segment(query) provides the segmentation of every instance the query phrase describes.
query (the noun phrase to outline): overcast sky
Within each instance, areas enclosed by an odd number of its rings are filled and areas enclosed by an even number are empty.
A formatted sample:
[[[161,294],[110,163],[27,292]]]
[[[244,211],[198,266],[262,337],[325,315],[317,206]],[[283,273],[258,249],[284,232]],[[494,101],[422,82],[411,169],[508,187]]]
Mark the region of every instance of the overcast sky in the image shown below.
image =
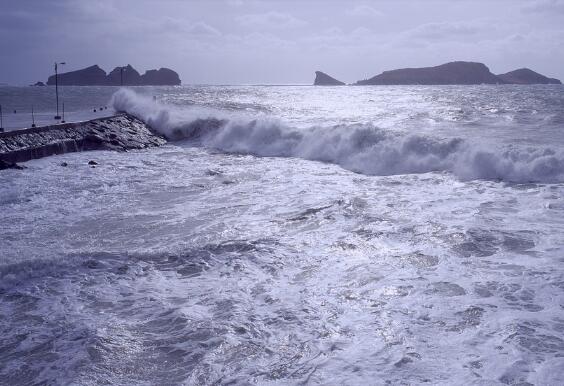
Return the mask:
[[[184,84],[263,84],[311,83],[317,69],[348,83],[367,78],[389,69],[435,65],[454,60],[483,61],[495,74],[525,67],[564,80],[564,0],[456,0],[336,1],[293,0],[288,1],[244,0],[0,0],[0,83],[25,84],[48,79],[54,61],[67,61],[66,71],[98,64],[108,72],[116,66],[130,63],[141,72],[151,68],[170,67],[178,72]]]

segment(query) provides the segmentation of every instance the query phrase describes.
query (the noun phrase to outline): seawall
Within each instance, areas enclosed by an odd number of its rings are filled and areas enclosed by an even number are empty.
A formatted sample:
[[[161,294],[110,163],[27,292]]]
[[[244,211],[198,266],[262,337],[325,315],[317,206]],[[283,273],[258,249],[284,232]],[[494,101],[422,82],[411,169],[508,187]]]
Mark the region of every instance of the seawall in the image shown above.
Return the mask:
[[[162,145],[166,143],[165,139],[151,130],[143,121],[126,114],[121,114],[110,117],[96,119],[88,121],[69,123],[33,128],[0,133],[0,169],[16,163],[63,153],[94,150],[108,150],[125,151],[133,149],[140,149]]]

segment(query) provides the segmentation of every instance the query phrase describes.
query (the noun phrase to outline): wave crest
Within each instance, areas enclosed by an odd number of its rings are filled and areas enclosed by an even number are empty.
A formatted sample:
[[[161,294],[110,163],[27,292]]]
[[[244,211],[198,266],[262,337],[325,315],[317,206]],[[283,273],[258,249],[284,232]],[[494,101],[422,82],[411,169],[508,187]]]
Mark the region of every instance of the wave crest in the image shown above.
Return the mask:
[[[549,148],[495,147],[466,141],[460,138],[440,139],[422,135],[386,131],[371,125],[359,124],[299,129],[291,127],[276,119],[270,118],[253,119],[240,115],[226,115],[218,111],[192,108],[181,109],[159,104],[146,97],[140,96],[129,90],[121,89],[113,95],[112,102],[115,109],[134,115],[171,140],[188,139],[200,141],[202,145],[228,152],[252,154],[259,156],[294,157],[337,164],[349,170],[368,175],[388,175],[422,173],[441,171],[451,172],[463,180],[483,179],[513,182],[564,182],[564,152]]]

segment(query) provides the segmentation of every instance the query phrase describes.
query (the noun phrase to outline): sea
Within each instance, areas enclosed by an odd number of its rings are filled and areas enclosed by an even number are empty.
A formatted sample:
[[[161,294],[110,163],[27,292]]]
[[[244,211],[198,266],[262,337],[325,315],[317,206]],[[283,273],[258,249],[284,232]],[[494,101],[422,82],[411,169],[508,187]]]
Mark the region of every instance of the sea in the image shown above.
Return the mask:
[[[193,86],[165,87],[60,87],[67,121],[90,119],[125,110],[171,140],[166,146],[138,151],[71,153],[25,162],[26,169],[0,171],[0,385],[564,385],[564,85],[392,86]],[[0,93],[5,130],[52,123],[57,110],[54,87],[2,87]]]

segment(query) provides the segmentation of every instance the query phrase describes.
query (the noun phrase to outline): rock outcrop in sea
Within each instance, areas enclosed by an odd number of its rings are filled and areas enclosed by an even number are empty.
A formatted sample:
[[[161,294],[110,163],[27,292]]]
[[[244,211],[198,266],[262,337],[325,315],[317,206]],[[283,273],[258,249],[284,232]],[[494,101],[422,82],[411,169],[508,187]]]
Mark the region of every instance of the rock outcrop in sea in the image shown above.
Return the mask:
[[[0,169],[7,168],[17,168],[16,163],[44,157],[56,154],[92,150],[110,150],[125,151],[133,149],[140,149],[163,145],[168,141],[153,131],[141,120],[126,114],[122,114],[107,118],[102,118],[84,122],[62,124],[0,133]]]
[[[74,71],[58,74],[58,85],[65,85],[87,86],[100,85],[111,85],[115,86],[124,85],[180,85],[181,81],[178,74],[173,70],[166,68],[155,69],[146,71],[142,76],[135,68],[128,64],[127,66],[119,67],[115,68],[108,74],[97,65]],[[55,85],[55,75],[51,75],[47,81],[47,85]]]
[[[124,85],[137,85],[141,84],[141,76],[139,72],[129,64],[127,66],[119,67],[114,68],[107,76],[107,81],[109,85],[121,85],[122,79]]]
[[[58,85],[107,85],[107,79],[105,71],[97,65],[94,65],[89,67],[79,70],[58,74]],[[48,78],[47,85],[55,85],[55,75],[53,75]]]
[[[179,77],[177,73],[171,69],[165,68],[161,68],[158,70],[149,70],[144,73],[141,77],[140,82],[141,85],[179,85],[181,82]]]
[[[314,85],[324,85],[330,86],[341,85],[345,85],[345,83],[338,80],[320,71],[315,72],[316,76],[314,81]]]
[[[549,78],[530,69],[526,68],[522,68],[503,74],[496,75],[507,84],[562,84],[560,80],[553,78]]]
[[[481,63],[457,61],[433,67],[399,69],[385,72],[366,80],[358,81],[356,85],[441,85],[458,84],[462,85],[481,84],[492,84],[503,83],[497,76],[490,72],[487,66]]]
[[[520,69],[505,74],[497,75],[493,74],[485,64],[476,62],[472,62],[456,61],[433,67],[415,68],[409,68],[386,71],[369,79],[358,81],[355,85],[467,85],[490,84],[558,84],[562,83],[558,79],[548,78],[529,69]]]

